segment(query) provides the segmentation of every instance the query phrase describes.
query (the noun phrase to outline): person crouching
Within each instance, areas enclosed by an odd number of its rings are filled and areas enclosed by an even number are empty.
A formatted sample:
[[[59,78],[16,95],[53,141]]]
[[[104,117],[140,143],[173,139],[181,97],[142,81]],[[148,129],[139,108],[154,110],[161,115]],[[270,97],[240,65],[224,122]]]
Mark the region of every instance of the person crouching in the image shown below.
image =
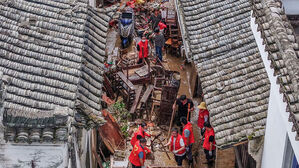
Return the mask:
[[[146,149],[146,139],[142,138],[140,140],[136,142],[133,148],[133,149],[130,154],[129,159],[130,163],[132,164],[132,168],[145,168],[144,164],[146,159],[146,154],[150,152],[150,151]]]
[[[135,144],[138,139],[138,137],[137,139],[138,135],[142,137],[140,138],[145,138],[145,136],[150,137],[150,136],[151,135],[146,133],[147,128],[147,124],[143,122],[142,122],[138,128],[136,132],[135,131],[131,140],[131,145],[134,147]]]

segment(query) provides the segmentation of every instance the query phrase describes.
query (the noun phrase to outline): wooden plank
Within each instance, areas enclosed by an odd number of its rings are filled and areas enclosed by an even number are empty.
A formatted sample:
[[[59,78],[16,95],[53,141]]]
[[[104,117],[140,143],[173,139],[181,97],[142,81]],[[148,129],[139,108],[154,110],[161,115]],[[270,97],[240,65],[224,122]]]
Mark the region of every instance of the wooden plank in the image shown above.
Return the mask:
[[[148,99],[154,87],[153,85],[149,85],[146,90],[142,97],[140,102],[143,103],[145,103]]]
[[[100,127],[98,129],[99,134],[103,142],[107,148],[111,153],[114,153],[116,149],[125,149],[125,141],[119,126],[115,119],[114,118],[108,111],[104,110],[102,110],[102,114],[107,122],[103,125]]]
[[[145,65],[141,67],[136,70],[135,73],[140,77],[142,77],[148,75],[149,71],[149,67],[146,65]],[[151,68],[150,71],[152,71]]]
[[[249,140],[244,140],[246,141],[242,141],[236,144],[232,145],[232,146],[236,147],[237,146],[242,145],[249,142],[247,141]]]
[[[135,111],[139,102],[141,94],[143,87],[144,86],[139,86],[137,90],[135,95],[135,99],[131,108],[130,111],[131,114],[135,113]]]
[[[120,71],[118,72],[117,73],[117,74],[120,78],[131,90],[135,90],[135,86],[133,85],[129,79],[127,79],[127,77]]]
[[[112,86],[112,85],[110,81],[104,73],[103,77],[104,75],[104,86],[106,89],[108,93],[111,97],[113,100],[115,98],[113,90],[111,86]]]
[[[163,149],[164,149],[167,156],[170,161],[171,159],[169,155],[168,153],[167,151],[166,153],[167,149],[165,149],[165,147],[161,140],[158,138],[158,140]],[[168,140],[168,137],[167,138]],[[172,145],[172,144],[171,143],[171,145]]]

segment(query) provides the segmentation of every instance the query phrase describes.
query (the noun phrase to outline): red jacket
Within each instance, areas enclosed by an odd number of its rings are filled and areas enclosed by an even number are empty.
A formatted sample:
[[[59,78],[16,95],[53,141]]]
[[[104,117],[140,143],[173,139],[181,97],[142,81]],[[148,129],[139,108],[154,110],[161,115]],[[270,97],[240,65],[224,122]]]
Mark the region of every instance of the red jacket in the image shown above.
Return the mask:
[[[148,56],[148,40],[145,40],[145,42],[140,41],[138,44],[140,49],[139,52],[139,58],[147,58]]]
[[[214,136],[214,140],[212,146],[212,150],[215,150],[216,149],[215,142],[215,134],[213,128],[210,130],[206,129],[205,132],[204,136],[205,138],[203,144],[203,148],[207,150],[210,150],[210,144],[209,140],[210,136]]]
[[[150,135],[145,132],[141,126],[140,125],[138,129],[134,134],[134,135],[131,140],[131,145],[134,146],[137,141],[137,135],[139,135],[143,138],[145,138],[145,136],[150,137]]]
[[[198,123],[198,127],[200,127],[202,129],[204,126],[204,117],[206,114],[209,118],[209,111],[205,109],[201,109],[199,110]]]
[[[158,25],[159,26],[159,30],[163,30],[163,29],[167,28],[167,27],[164,23],[160,21]]]
[[[193,143],[195,142],[194,137],[192,125],[190,122],[188,122],[183,129],[183,134],[182,134],[184,141],[186,144],[186,146],[188,146]],[[190,132],[190,134],[188,138],[189,138],[189,144],[187,144],[187,139],[184,134],[186,134],[184,132],[187,128]]]
[[[138,155],[141,152],[143,152],[143,164],[146,158],[145,148],[143,149],[140,144],[138,140],[135,144],[129,157],[129,161],[134,165],[137,166],[141,166],[140,159]]]
[[[183,147],[180,145],[180,140],[182,137],[179,133],[178,136],[176,138],[175,145],[175,149],[173,149],[173,141],[174,137],[172,135],[171,137],[171,141],[170,146],[171,144],[170,149],[172,151],[174,150],[178,150]],[[185,153],[186,151],[186,149],[182,150],[181,151],[176,154],[179,154],[180,155]]]

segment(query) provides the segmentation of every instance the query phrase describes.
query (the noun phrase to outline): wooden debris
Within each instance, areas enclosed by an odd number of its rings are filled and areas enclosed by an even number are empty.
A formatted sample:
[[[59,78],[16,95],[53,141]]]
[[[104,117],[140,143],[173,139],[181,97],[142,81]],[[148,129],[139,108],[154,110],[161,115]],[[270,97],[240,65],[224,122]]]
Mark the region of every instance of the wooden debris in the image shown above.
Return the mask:
[[[170,136],[171,131],[174,118],[175,114],[175,109],[173,109],[171,119],[168,133],[167,138],[167,140]]]
[[[106,91],[112,100],[113,99],[115,98],[114,93],[112,88],[112,84],[105,74],[103,75],[104,79],[104,82],[103,80],[104,87]]]
[[[153,85],[149,85],[147,88],[140,101],[142,103],[146,103],[150,95],[153,90],[154,86]]]
[[[114,118],[108,111],[104,110],[103,109],[102,113],[105,118],[107,122],[106,124],[100,127],[99,128],[98,130],[102,140],[103,141],[105,145],[111,153],[114,153],[116,149],[125,149],[125,140],[119,127],[119,126]]]
[[[107,105],[109,106],[115,103],[116,102],[112,100],[104,94],[102,95],[102,99],[105,103],[109,104]]]
[[[171,160],[171,159],[166,149],[165,148],[165,147],[160,139],[158,138],[160,144],[165,151],[166,154],[169,160]]]
[[[139,86],[137,90],[135,95],[135,99],[131,108],[130,111],[131,114],[134,114],[135,112],[140,99],[141,94],[143,87],[144,86]]]

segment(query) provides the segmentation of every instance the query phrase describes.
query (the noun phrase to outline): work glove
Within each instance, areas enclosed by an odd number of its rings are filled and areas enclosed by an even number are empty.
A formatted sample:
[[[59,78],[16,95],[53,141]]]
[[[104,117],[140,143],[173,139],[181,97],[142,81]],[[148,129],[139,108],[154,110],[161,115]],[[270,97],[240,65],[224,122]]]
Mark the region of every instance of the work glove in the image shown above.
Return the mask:
[[[174,150],[173,153],[176,154],[179,152],[176,150]]]
[[[212,156],[212,151],[209,151],[209,156]]]

